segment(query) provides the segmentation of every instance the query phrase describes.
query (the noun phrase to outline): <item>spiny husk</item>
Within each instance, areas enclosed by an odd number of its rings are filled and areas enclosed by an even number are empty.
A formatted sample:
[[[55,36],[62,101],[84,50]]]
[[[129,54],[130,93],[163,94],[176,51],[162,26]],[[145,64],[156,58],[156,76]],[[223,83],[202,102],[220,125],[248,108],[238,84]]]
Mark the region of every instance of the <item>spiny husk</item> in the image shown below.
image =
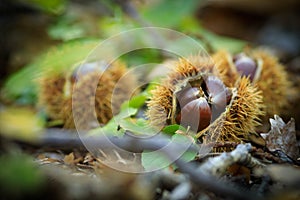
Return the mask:
[[[87,129],[97,125],[98,123],[103,124],[108,122],[112,118],[113,114],[112,110],[118,112],[122,103],[130,96],[137,86],[137,78],[133,75],[129,75],[126,79],[126,84],[118,84],[116,89],[116,85],[118,81],[127,71],[126,66],[120,62],[115,62],[103,73],[100,71],[92,71],[80,76],[75,85],[71,75],[73,73],[58,76],[54,73],[45,73],[43,77],[40,79],[41,87],[39,95],[40,104],[45,107],[46,112],[52,120],[58,120],[62,121],[64,128],[75,128],[73,115],[76,115],[76,125],[81,129]],[[114,95],[114,100],[112,101],[113,90],[117,91]],[[95,83],[97,83],[97,87],[95,89]],[[94,122],[95,118],[99,122]],[[76,90],[76,94],[72,93]]]
[[[260,118],[263,113],[263,107],[261,91],[258,90],[255,86],[251,84],[248,78],[244,77],[237,81],[231,90],[233,93],[230,103],[222,114],[212,123],[206,128],[198,133],[196,137],[202,139],[205,143],[226,141],[237,142],[241,142],[248,139],[248,135],[255,134],[255,127],[259,125]],[[177,91],[185,80],[196,78],[200,79],[208,74],[212,70],[211,63],[206,61],[202,65],[207,67],[201,68],[201,64],[197,67],[184,60],[179,60],[173,72],[168,75],[162,82],[162,84],[156,87],[152,92],[152,96],[148,103],[148,108],[147,115],[152,125],[159,128],[162,128],[167,125],[175,123],[172,119],[174,108],[173,100],[174,96],[173,93]]]
[[[191,56],[187,59],[179,59],[179,61],[173,66],[173,70],[174,71],[169,74],[165,83],[166,84],[174,90],[174,86],[178,83],[185,79],[186,77],[190,77],[198,75],[200,73],[211,73],[213,70],[214,66],[213,62],[214,61],[209,58],[200,56],[199,57],[195,56]]]
[[[196,136],[197,138],[201,138],[205,144],[217,142],[222,142],[227,141],[240,143],[248,139],[249,135],[256,134],[255,127],[260,126],[260,117],[264,114],[263,107],[263,98],[260,91],[254,86],[250,82],[248,78],[243,77],[237,81],[235,87],[232,91],[233,92],[231,102],[226,108],[225,112],[205,129],[199,132]]]
[[[173,105],[173,94],[176,90],[176,86],[180,85],[183,82],[189,77],[194,77],[202,73],[208,72],[212,71],[213,67],[212,60],[208,59],[200,59],[197,57],[192,57],[188,60],[184,59],[179,59],[179,61],[174,63],[172,70],[164,80],[163,78],[161,85],[156,86],[156,88],[151,91],[151,97],[147,104],[149,108],[146,114],[150,121],[150,124],[156,127],[162,128],[166,125],[170,124],[172,120],[170,118],[172,114]]]
[[[221,51],[216,52],[212,57],[215,63],[215,74],[218,75],[223,82],[227,87],[232,87],[234,86],[236,81],[238,80],[239,76],[238,72],[234,66],[232,59],[232,57],[229,52],[228,52],[224,50],[219,50]]]
[[[288,78],[288,75],[284,68],[284,66],[279,63],[277,58],[273,56],[265,50],[256,50],[251,52],[251,56],[256,59],[262,61],[262,66],[261,73],[257,80],[255,80],[255,83],[260,90],[261,90],[263,94],[264,102],[268,116],[272,116],[275,114],[281,114],[283,110],[288,107],[288,99],[287,97],[291,91],[292,85]]]
[[[66,80],[65,76],[62,74],[58,73],[54,75],[41,77],[39,81],[40,83],[39,100],[39,104],[43,106],[46,111],[47,115],[51,118],[56,119],[62,119],[61,113],[61,109],[63,106],[65,99],[63,93],[64,95],[64,87]]]
[[[263,101],[265,106],[267,116],[272,116],[275,114],[279,114],[286,108],[288,104],[287,97],[289,93],[291,87],[291,83],[288,79],[287,73],[282,65],[278,61],[277,59],[265,50],[261,49],[258,49],[247,52],[246,51],[247,55],[251,57],[257,62],[258,66],[253,82],[262,92],[263,97]],[[236,82],[240,76],[236,68],[233,63],[231,54],[224,50],[218,52],[213,55],[213,60],[215,61],[218,75],[227,87],[232,87]]]

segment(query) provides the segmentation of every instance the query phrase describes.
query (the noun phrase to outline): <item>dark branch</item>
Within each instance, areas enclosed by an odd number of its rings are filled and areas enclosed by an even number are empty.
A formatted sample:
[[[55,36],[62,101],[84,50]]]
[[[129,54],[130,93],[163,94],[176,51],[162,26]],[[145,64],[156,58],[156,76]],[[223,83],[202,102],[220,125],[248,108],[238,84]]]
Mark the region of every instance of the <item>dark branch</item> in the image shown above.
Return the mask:
[[[116,147],[133,152],[141,152],[144,150],[156,150],[161,149],[164,154],[171,160],[176,160],[175,164],[179,167],[180,171],[188,175],[193,183],[197,186],[199,190],[208,190],[222,196],[230,197],[234,199],[259,199],[257,195],[247,191],[242,192],[238,187],[228,182],[222,181],[199,170],[198,171],[199,166],[192,163],[187,163],[181,159],[177,159],[173,156],[177,156],[176,152],[186,149],[190,151],[199,151],[199,146],[195,144],[187,146],[182,144],[174,143],[170,144],[170,137],[160,134],[147,138],[139,138],[130,136],[130,134],[126,134],[122,137],[107,136],[93,137],[89,137],[87,136],[79,138],[77,134],[69,131],[53,130],[48,130],[46,134],[41,138],[40,142],[30,145],[37,147],[63,149],[84,149],[84,144],[88,144],[88,146],[97,149],[115,149]],[[162,149],[161,148],[167,145],[170,145],[170,148]]]

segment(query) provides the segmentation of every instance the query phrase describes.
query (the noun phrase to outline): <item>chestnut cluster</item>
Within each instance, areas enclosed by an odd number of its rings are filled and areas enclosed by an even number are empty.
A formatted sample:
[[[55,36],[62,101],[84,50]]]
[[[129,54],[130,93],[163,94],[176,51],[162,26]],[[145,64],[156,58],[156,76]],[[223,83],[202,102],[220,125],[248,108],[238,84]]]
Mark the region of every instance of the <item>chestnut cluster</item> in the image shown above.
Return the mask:
[[[257,72],[257,66],[249,59],[240,55],[235,58],[235,62],[237,66],[234,73],[226,67],[224,71],[219,71],[214,61],[200,57],[197,58],[193,57],[185,60],[181,59],[176,63],[172,63],[174,70],[168,74],[166,78],[162,80],[161,84],[151,91],[152,95],[148,103],[148,108],[147,115],[152,125],[161,129],[167,125],[175,124],[179,124],[185,127],[195,134],[195,137],[200,139],[205,143],[209,143],[219,141],[224,141],[241,142],[248,139],[250,134],[256,134],[255,128],[260,124],[260,120],[264,113],[263,97],[261,92],[252,82],[250,77]],[[234,80],[227,85],[226,79],[226,78]],[[235,75],[240,77],[235,79]]]
[[[126,83],[119,83],[121,78],[126,74],[128,69],[124,63],[117,61],[109,65],[103,61],[86,63],[75,68],[62,72],[46,71],[40,79],[39,104],[44,108],[47,115],[50,119],[60,123],[65,128],[71,129],[75,127],[74,116],[76,116],[76,128],[83,129],[89,129],[108,122],[113,116],[113,112],[118,112],[122,104],[132,93],[137,86],[137,78],[133,74],[127,75]],[[116,89],[119,93],[113,94]]]
[[[195,137],[206,143],[230,141],[231,142],[239,142],[250,141],[263,142],[258,139],[257,127],[261,125],[261,121],[275,114],[281,114],[284,109],[288,104],[287,100],[290,92],[291,85],[284,67],[278,62],[277,58],[271,55],[268,51],[261,49],[253,49],[234,55],[226,51],[219,51],[213,54],[211,60],[206,57],[198,56],[191,57],[187,59],[180,59],[176,62],[172,62],[170,68],[175,69],[166,76],[166,78],[152,92],[152,96],[148,102],[148,110],[147,115],[152,125],[159,128],[172,124],[180,124],[195,133]]]
[[[231,97],[230,90],[224,85],[220,79],[213,75],[209,75],[204,77],[202,84],[198,87],[189,85],[176,93],[176,97],[180,108],[176,116],[176,123],[183,125],[183,126],[191,128],[193,131],[197,132],[202,130],[209,126],[209,125],[213,120],[213,114],[224,112],[225,108],[229,102]]]
[[[231,87],[243,76],[248,77],[252,84],[256,86],[262,93],[263,97],[266,115],[266,118],[271,117],[275,114],[279,115],[285,111],[290,103],[288,101],[290,98],[293,88],[286,71],[283,65],[279,62],[277,58],[271,54],[268,50],[264,49],[249,49],[244,52],[234,55],[224,50],[216,52],[212,57],[215,63],[216,71],[219,76],[226,86]]]

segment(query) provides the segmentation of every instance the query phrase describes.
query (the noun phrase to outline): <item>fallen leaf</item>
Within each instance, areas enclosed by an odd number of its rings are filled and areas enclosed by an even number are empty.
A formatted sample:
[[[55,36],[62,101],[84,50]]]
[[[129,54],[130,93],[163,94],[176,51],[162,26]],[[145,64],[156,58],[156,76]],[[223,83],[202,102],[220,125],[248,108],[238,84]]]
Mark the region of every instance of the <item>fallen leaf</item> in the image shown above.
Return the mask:
[[[88,152],[84,158],[83,163],[89,163],[93,162],[95,158],[89,153]]]
[[[268,133],[262,133],[261,136],[265,139],[266,143],[266,147],[267,147],[269,151],[281,151],[296,161],[299,156],[299,149],[297,144],[296,135],[295,125],[295,121],[293,118],[286,124],[279,116],[275,115],[274,114],[274,119],[270,119],[271,129]]]
[[[71,165],[79,163],[82,159],[82,157],[80,157],[76,159],[75,158],[74,153],[73,152],[69,154],[64,157],[64,161],[66,164],[70,164]]]
[[[21,140],[30,141],[34,141],[38,140],[40,135],[42,134],[43,126],[44,123],[42,119],[38,117],[36,113],[33,111],[27,108],[10,107],[0,110],[0,125],[1,129],[0,134],[6,137]]]
[[[227,170],[231,175],[236,177],[238,176],[245,177],[245,179],[247,182],[248,184],[250,181],[250,177],[251,173],[250,169],[244,166],[237,164],[232,164],[234,165],[229,166]]]

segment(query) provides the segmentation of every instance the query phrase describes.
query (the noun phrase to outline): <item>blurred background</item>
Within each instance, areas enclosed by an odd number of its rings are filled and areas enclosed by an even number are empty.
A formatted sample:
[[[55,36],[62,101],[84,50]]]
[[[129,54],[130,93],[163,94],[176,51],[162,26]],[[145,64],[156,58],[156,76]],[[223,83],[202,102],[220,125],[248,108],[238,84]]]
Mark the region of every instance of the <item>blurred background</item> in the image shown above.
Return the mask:
[[[53,65],[59,59],[62,65],[69,65],[73,62],[85,57],[87,52],[79,48],[80,44],[86,41],[100,41],[126,30],[148,26],[155,26],[173,29],[189,35],[202,45],[210,53],[220,49],[225,49],[233,53],[239,52],[248,47],[265,46],[272,50],[273,52],[286,67],[296,88],[300,88],[300,15],[299,0],[279,0],[275,1],[269,0],[179,0],[175,1],[169,0],[55,0],[48,1],[41,0],[1,0],[0,5],[0,24],[1,30],[0,42],[1,46],[0,53],[0,65],[1,69],[0,80],[1,93],[0,97],[2,104],[13,104],[35,106],[37,99],[36,84],[30,79],[37,79],[44,66],[44,60]],[[122,58],[129,66],[154,62],[163,62],[164,56],[156,50],[139,50],[128,54]],[[299,105],[295,104],[292,115],[299,122]],[[78,44],[72,51],[65,50],[74,42]],[[64,60],[64,54],[68,54],[70,58],[68,62]],[[59,48],[62,53],[57,53]]]
[[[1,0],[0,5],[0,21],[1,33],[0,42],[1,46],[0,55],[1,77],[1,86],[8,76],[32,61],[51,46],[77,39],[90,37],[99,38],[106,38],[125,30],[136,27],[151,26],[159,26],[174,29],[208,41],[215,48],[225,47],[234,51],[243,46],[243,42],[249,42],[256,45],[266,45],[272,47],[277,54],[287,65],[290,70],[299,71],[300,33],[299,1],[295,0],[225,0],[179,0],[175,1],[169,0],[60,0],[45,1],[41,0]]]
[[[300,85],[300,0],[294,0],[150,0],[0,0],[0,69],[0,111],[4,111],[0,119],[0,181],[0,191],[2,195],[19,198],[28,197],[43,198],[49,194],[49,198],[57,196],[62,199],[66,199],[62,191],[57,191],[57,183],[50,178],[51,185],[42,185],[44,179],[40,178],[40,174],[32,163],[32,157],[20,154],[22,148],[6,140],[8,138],[31,141],[39,135],[44,126],[46,119],[43,113],[36,110],[37,98],[37,84],[34,80],[45,67],[45,63],[55,66],[58,61],[63,65],[69,66],[83,59],[91,49],[82,46],[88,42],[97,43],[125,30],[148,26],[155,26],[173,29],[189,35],[205,47],[209,53],[222,49],[226,49],[234,54],[248,47],[265,46],[271,49],[274,53],[285,66],[296,89],[295,93],[299,93]],[[147,63],[160,62],[164,61],[164,57],[161,52],[149,50],[142,50],[124,55],[122,59],[130,66]],[[65,155],[60,152],[54,154],[40,155],[35,152],[35,156],[44,164],[63,160],[66,164],[79,162],[78,158],[87,159],[78,153]],[[297,128],[299,131],[300,115],[300,104],[296,103],[286,119],[295,118]],[[122,176],[122,182],[126,187],[131,180]],[[32,190],[35,195],[23,196],[24,191]],[[125,187],[118,183],[112,183],[112,187],[116,184],[122,192]],[[52,170],[50,174],[59,179],[59,174]],[[86,186],[88,191],[93,189],[92,184]],[[19,110],[18,107],[26,107],[30,110]],[[79,190],[74,186],[72,193]],[[124,197],[121,192],[119,197]],[[26,151],[32,153],[31,149]],[[108,176],[109,181],[113,180]],[[74,183],[69,180],[70,184]],[[13,109],[9,109],[12,105]]]

